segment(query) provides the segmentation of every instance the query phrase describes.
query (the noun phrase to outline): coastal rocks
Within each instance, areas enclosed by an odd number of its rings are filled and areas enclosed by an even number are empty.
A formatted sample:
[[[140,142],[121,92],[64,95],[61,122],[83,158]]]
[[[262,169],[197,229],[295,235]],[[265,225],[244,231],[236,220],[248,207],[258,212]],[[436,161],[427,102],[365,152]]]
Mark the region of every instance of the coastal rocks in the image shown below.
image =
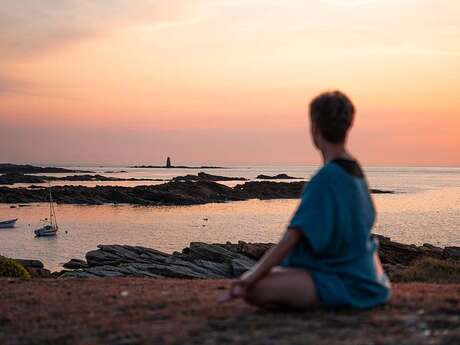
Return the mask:
[[[239,201],[251,199],[271,199],[290,198],[294,199],[299,197],[305,185],[305,182],[295,182],[251,181],[231,187],[211,181],[200,180],[198,181],[173,181],[157,185],[151,185],[131,187],[113,186],[102,186],[90,187],[65,185],[67,186],[55,186],[51,188],[54,199],[57,203],[72,204],[85,204],[94,205],[106,203],[117,203],[154,206],[159,205],[192,205],[216,202]],[[35,186],[28,188],[18,188],[0,187],[0,203],[22,203],[47,202],[49,197],[48,189]],[[388,191],[372,190],[373,193],[392,193]]]
[[[237,243],[211,244],[200,242],[193,242],[181,252],[169,254],[156,250],[139,246],[119,245],[99,245],[97,250],[91,251],[86,254],[86,262],[73,259],[63,266],[68,269],[74,270],[64,272],[63,277],[101,277],[138,276],[153,277],[215,279],[234,278],[239,276],[252,267],[263,254],[274,245],[270,243],[248,243],[241,241]],[[400,273],[426,259],[434,259],[446,263],[459,263],[460,259],[457,255],[460,247],[439,248],[427,245],[419,246],[401,244],[393,241],[386,237],[376,235],[380,243],[380,256],[385,269],[391,278],[398,277]]]
[[[370,189],[370,192],[373,194],[393,194],[396,192],[387,190],[374,189]]]
[[[35,183],[43,183],[47,182],[41,177],[40,176],[26,175],[20,173],[14,172],[9,172],[11,173],[6,173],[2,175],[0,175],[0,185],[8,185],[18,183],[26,183],[30,184]]]
[[[72,259],[68,262],[63,264],[63,267],[67,269],[78,269],[87,268],[89,267],[86,261],[78,259]]]
[[[456,247],[450,246],[452,247],[448,247],[444,248],[444,253],[449,257],[456,258],[454,259],[460,260],[460,247]]]
[[[262,174],[257,176],[256,179],[265,179],[269,180],[282,179],[301,179],[303,178],[292,177],[284,173],[280,174],[279,174],[272,176],[264,175]]]
[[[298,198],[300,196],[305,184],[304,182],[298,182],[286,183],[265,181],[255,182],[257,181],[253,181],[243,184],[239,184],[233,188],[243,194],[249,195],[251,199],[252,198],[263,199],[294,198]]]
[[[62,177],[58,178],[54,178],[54,180],[65,181],[165,181],[164,179],[160,179],[140,178],[127,178],[109,177],[98,174],[92,175],[86,174],[84,175],[75,175]],[[43,178],[47,179],[50,177],[43,176]]]
[[[184,278],[219,279],[236,277],[243,273],[256,263],[254,259],[226,249],[221,246],[195,242],[190,244],[190,247],[184,249],[182,253],[167,254],[156,250],[137,246],[117,245],[99,245],[98,250],[87,252],[86,257],[86,265],[80,260],[73,259],[63,266],[69,269],[77,263],[79,267],[73,271],[67,271],[63,276],[70,277],[85,277],[142,276],[155,277]]]
[[[264,255],[266,251],[270,249],[274,244],[272,243],[247,243],[243,241],[238,241],[237,245],[230,242],[228,242],[225,244],[214,244],[214,245],[222,247],[230,251],[238,253],[253,259],[258,260]]]
[[[136,246],[120,245],[99,245],[97,250],[91,251],[86,254],[86,261],[90,267],[94,266],[109,265],[115,266],[124,263],[131,263],[135,262],[140,263],[148,263],[155,262],[162,263],[167,258],[171,256],[171,255],[153,249]]]
[[[390,238],[378,235],[373,235],[379,240],[379,252],[383,264],[408,266],[415,261],[423,258],[424,257],[430,257],[438,259],[449,259],[456,260],[455,255],[451,255],[447,248],[441,248],[425,244],[421,246],[409,245],[391,241]]]
[[[6,163],[0,163],[0,174],[12,173],[25,174],[49,173],[88,173],[89,171],[78,170],[74,170],[62,168],[54,167],[41,167],[29,165],[21,165]]]
[[[191,182],[177,183],[173,182],[154,186],[123,187],[119,186],[98,186],[94,187],[76,186],[55,186],[51,188],[55,201],[59,203],[70,204],[89,204],[118,203],[144,205],[184,205],[203,204],[209,202],[220,202],[236,200],[244,200],[239,194],[229,187],[211,182],[202,181],[197,183]],[[0,202],[5,203],[18,203],[47,202],[49,195],[46,188],[16,188],[0,187]]]
[[[62,177],[47,176],[29,175],[13,172],[15,173],[7,173],[0,176],[0,184],[7,185],[18,183],[36,184],[45,183],[52,181],[70,181],[74,182],[89,181],[166,181],[161,179],[137,178],[125,178],[109,177],[97,174],[93,175],[88,174],[80,175],[74,175]]]
[[[43,264],[42,262],[38,260],[22,259],[14,259],[14,262],[15,261],[24,267],[29,273],[32,278],[49,278],[51,277],[51,273],[49,270],[45,269]]]
[[[178,165],[180,166],[173,165],[167,166],[147,165],[136,165],[134,166],[129,167],[132,168],[153,169],[173,169],[171,168],[180,169],[191,169],[195,170],[196,169],[226,169],[225,167],[215,166],[186,166]]]
[[[203,172],[199,172],[197,175],[193,175],[189,174],[184,176],[178,176],[173,178],[172,181],[211,181],[215,182],[222,181],[247,181],[247,179],[242,177],[229,177],[214,175],[208,174]]]

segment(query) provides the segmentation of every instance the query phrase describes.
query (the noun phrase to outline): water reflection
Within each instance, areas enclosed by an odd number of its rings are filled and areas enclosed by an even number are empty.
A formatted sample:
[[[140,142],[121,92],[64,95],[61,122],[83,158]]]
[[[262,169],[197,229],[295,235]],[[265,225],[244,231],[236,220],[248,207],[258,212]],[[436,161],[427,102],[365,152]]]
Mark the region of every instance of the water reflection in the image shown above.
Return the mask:
[[[296,200],[250,200],[248,201],[190,206],[143,207],[126,205],[108,205],[92,206],[58,205],[56,209],[60,228],[59,235],[54,238],[34,238],[33,231],[48,211],[46,204],[36,204],[31,207],[10,209],[8,205],[0,205],[0,218],[19,218],[16,228],[0,230],[0,254],[20,258],[33,258],[42,260],[49,268],[58,269],[59,265],[71,258],[82,258],[87,251],[95,249],[98,244],[126,244],[147,246],[168,252],[182,249],[192,241],[219,242],[242,240],[246,241],[273,242],[278,240],[297,204]],[[448,187],[424,192],[389,195],[374,195],[379,214],[376,232],[402,242],[420,244],[427,242],[443,246],[448,245],[460,245],[459,231],[460,217],[460,187]]]

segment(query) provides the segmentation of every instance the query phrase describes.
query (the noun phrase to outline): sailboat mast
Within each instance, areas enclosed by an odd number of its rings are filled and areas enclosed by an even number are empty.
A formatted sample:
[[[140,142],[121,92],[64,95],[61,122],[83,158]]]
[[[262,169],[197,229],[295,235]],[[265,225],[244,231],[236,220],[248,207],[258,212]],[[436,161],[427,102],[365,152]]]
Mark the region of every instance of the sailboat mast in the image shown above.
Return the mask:
[[[53,217],[54,219],[54,223],[57,227],[57,221],[54,209],[53,201],[52,197],[51,188],[51,184],[49,181],[49,198],[50,216],[50,222],[52,226],[53,224]]]
[[[50,223],[52,226],[53,222],[53,218],[52,205],[52,198],[51,189],[51,185],[49,182],[49,203],[50,219]]]

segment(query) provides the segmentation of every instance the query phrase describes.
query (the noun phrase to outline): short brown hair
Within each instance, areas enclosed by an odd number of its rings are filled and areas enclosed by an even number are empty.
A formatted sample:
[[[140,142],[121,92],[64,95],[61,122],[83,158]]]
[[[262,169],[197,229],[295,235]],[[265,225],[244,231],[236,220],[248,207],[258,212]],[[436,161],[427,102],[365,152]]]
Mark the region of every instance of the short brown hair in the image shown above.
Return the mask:
[[[355,111],[354,106],[349,98],[343,93],[339,91],[335,91],[331,92],[326,92],[321,94],[312,100],[310,104],[310,116],[312,121],[317,125],[322,136],[328,141],[334,143],[341,143],[345,141],[347,133],[353,122]]]

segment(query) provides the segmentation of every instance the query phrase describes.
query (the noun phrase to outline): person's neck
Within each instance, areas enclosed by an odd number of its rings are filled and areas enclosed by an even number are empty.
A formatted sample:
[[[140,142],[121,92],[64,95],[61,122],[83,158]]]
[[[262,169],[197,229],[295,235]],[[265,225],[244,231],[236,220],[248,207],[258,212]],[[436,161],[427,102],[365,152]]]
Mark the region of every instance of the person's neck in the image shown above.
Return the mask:
[[[348,153],[344,144],[336,144],[328,143],[322,148],[321,152],[323,157],[323,158],[324,165],[333,160],[342,158],[343,159],[352,159],[352,156]]]

